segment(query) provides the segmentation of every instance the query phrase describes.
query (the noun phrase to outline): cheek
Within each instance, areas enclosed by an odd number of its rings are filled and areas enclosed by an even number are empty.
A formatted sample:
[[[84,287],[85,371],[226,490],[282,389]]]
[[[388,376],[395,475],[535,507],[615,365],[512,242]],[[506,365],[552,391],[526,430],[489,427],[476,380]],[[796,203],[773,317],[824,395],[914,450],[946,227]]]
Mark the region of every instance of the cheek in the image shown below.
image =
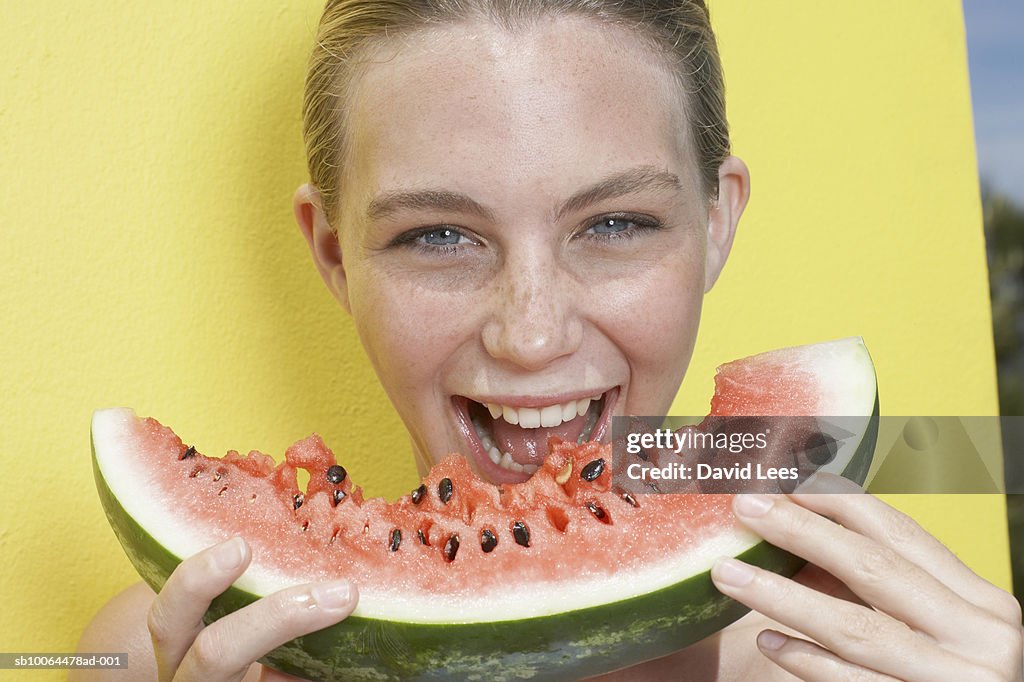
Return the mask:
[[[467,325],[465,311],[460,309],[451,296],[435,291],[430,291],[377,272],[366,270],[350,277],[352,315],[364,347],[384,386],[393,399],[399,398],[397,392],[422,390],[461,341]]]
[[[633,408],[647,410],[636,414],[658,413],[666,409],[673,398],[684,375],[694,347],[702,307],[705,263],[702,250],[696,249],[664,258],[647,268],[638,271],[634,277],[618,281],[603,290],[604,323],[607,334],[613,339],[630,365],[630,394]]]

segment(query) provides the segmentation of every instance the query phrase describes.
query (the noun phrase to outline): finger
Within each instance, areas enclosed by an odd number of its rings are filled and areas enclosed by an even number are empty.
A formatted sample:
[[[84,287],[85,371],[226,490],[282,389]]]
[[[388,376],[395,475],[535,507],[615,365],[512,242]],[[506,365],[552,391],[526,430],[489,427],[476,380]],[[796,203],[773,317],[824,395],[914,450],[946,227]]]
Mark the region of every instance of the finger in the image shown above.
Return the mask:
[[[358,600],[357,592],[352,584],[342,579],[330,582],[297,586],[276,592],[224,617],[202,630],[181,662],[175,681],[236,681],[241,679],[253,661],[261,658],[273,649],[295,638],[324,628],[342,620],[352,612]]]
[[[729,557],[722,557],[712,567],[712,577],[717,588],[726,595],[775,620],[812,638],[846,661],[903,679],[972,679],[961,674],[967,664],[954,654],[935,645],[932,640],[884,614],[828,596],[770,572]]]
[[[820,567],[812,563],[808,563],[805,567],[798,572],[792,579],[797,582],[824,594],[860,605],[866,606],[865,602],[853,592],[840,580]]]
[[[234,537],[183,561],[173,572],[151,606],[148,617],[148,623],[158,667],[159,679],[163,682],[173,679],[176,670],[196,637],[204,627],[202,619],[213,599],[224,591],[243,573],[251,558],[248,547],[242,538]]]
[[[757,639],[757,645],[760,651],[775,664],[806,682],[841,682],[845,680],[855,680],[859,682],[896,682],[896,678],[845,661],[826,649],[802,639],[788,636],[773,630],[765,630],[760,633]]]
[[[989,614],[960,597],[922,568],[902,557],[899,552],[833,522],[780,496],[753,495],[747,494],[734,497],[734,509],[743,523],[770,542],[809,560],[835,576],[867,603],[910,625],[939,639],[962,639],[966,629],[982,639],[990,635],[984,625],[991,621]]]
[[[844,526],[898,552],[903,556],[932,575],[964,599],[1012,624],[1019,624],[1021,620],[1020,606],[1008,593],[978,576],[944,545],[910,517],[869,494],[835,494],[836,491],[862,493],[862,488],[842,477],[819,472],[788,497],[799,505],[833,519]]]

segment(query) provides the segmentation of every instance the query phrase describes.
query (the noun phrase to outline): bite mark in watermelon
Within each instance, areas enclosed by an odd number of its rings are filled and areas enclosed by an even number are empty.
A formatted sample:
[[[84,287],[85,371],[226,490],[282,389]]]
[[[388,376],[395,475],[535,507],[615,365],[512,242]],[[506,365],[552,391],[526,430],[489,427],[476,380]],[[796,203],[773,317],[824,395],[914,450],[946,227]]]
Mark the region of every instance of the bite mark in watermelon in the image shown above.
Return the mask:
[[[238,533],[252,546],[253,563],[235,585],[215,601],[206,617],[211,621],[288,585],[340,577],[355,581],[361,594],[357,611],[342,623],[286,644],[265,657],[268,665],[309,679],[570,679],[609,671],[676,651],[722,628],[747,610],[714,590],[708,571],[717,556],[730,555],[790,576],[803,562],[764,542],[740,526],[730,511],[731,495],[628,495],[611,484],[611,446],[552,441],[548,458],[528,482],[498,487],[477,479],[460,455],[443,458],[415,491],[393,503],[363,497],[317,435],[293,444],[280,465],[259,452],[207,458],[153,419],[139,419],[129,409],[97,411],[93,421],[94,472],[105,512],[128,556],[145,581],[158,591],[181,559]],[[713,415],[863,415],[865,427],[835,466],[861,483],[870,463],[878,405],[873,366],[860,338],[763,353],[719,367],[711,410]],[[299,467],[310,474],[305,491],[296,482]]]

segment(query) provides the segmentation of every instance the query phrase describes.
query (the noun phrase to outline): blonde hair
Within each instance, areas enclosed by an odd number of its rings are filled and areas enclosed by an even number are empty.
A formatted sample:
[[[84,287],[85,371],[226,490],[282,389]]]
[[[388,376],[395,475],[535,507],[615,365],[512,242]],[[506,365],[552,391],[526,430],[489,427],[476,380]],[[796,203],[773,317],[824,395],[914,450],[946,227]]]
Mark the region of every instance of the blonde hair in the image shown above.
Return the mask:
[[[725,109],[723,76],[715,39],[704,0],[328,0],[320,22],[306,80],[303,108],[304,135],[311,183],[320,191],[324,210],[332,225],[338,209],[338,196],[349,145],[346,132],[349,97],[364,52],[381,41],[429,27],[472,20],[488,20],[512,31],[551,16],[587,17],[629,28],[667,58],[684,95],[685,117],[704,195],[711,201],[718,196],[718,168],[731,151]]]

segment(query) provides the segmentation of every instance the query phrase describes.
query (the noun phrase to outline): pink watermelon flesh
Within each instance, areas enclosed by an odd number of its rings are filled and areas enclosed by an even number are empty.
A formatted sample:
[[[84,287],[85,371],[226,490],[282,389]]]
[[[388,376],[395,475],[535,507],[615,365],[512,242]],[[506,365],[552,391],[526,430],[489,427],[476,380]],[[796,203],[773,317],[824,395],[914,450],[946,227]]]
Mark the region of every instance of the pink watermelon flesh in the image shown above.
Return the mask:
[[[472,599],[481,589],[481,575],[514,575],[517,584],[561,582],[567,574],[583,580],[661,563],[666,555],[678,555],[735,525],[728,496],[663,495],[625,496],[611,488],[611,447],[592,443],[577,445],[553,440],[544,465],[527,483],[497,487],[477,478],[460,455],[450,455],[434,467],[424,482],[426,492],[417,505],[410,494],[391,504],[380,498],[366,500],[348,477],[336,485],[328,480],[327,472],[337,461],[318,436],[312,435],[289,448],[281,465],[257,451],[244,457],[232,451],[220,460],[196,452],[183,459],[188,448],[173,432],[152,419],[136,419],[127,412],[122,426],[127,447],[146,456],[147,480],[139,481],[151,503],[169,506],[184,526],[203,526],[206,545],[240,533],[250,542],[256,562],[278,573],[314,580],[343,577],[356,581],[362,594],[411,592]],[[580,477],[585,466],[600,459],[608,464],[593,482]],[[512,526],[518,521],[527,528],[529,547],[517,542]],[[451,480],[452,494],[447,503],[442,502],[438,489],[443,478]],[[482,551],[482,536],[488,529],[498,541],[491,552]],[[310,472],[306,491],[298,489],[296,469]],[[555,480],[571,461],[572,469],[563,485]],[[455,535],[459,545],[452,559],[450,540]],[[396,529],[401,533],[397,549],[392,551]],[[335,505],[336,490],[345,494]]]
[[[859,339],[844,339],[838,341],[774,350],[724,364],[716,370],[714,396],[712,400],[710,414],[716,416],[754,415],[759,416],[856,416],[863,403],[875,395],[874,373],[848,372],[852,349],[864,348]],[[832,383],[831,390],[821,390]]]

